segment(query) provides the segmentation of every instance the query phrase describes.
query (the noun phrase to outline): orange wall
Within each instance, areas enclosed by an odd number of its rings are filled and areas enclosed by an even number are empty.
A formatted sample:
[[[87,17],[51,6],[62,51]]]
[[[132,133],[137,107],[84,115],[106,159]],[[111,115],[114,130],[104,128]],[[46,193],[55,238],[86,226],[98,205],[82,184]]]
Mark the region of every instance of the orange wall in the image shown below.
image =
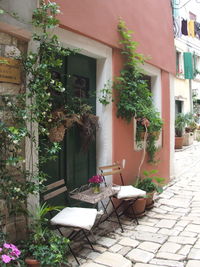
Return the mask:
[[[148,62],[161,70],[162,110],[162,116],[164,121],[163,136],[163,147],[157,155],[159,162],[156,166],[147,164],[146,160],[142,167],[142,170],[159,169],[159,175],[168,179],[169,175],[169,153],[170,149],[169,132],[170,110],[169,79],[169,73],[175,73],[175,54],[173,34],[172,19],[170,0],[78,0],[57,0],[56,2],[60,4],[62,13],[59,18],[61,22],[61,27],[78,33],[113,47],[113,77],[118,76],[122,65],[122,57],[119,50],[119,36],[117,32],[117,27],[119,16],[126,22],[128,28],[134,31],[134,40],[139,41],[138,52],[151,57]],[[126,160],[126,170],[124,174],[126,183],[133,183],[137,174],[142,155],[142,151],[134,151],[133,128],[133,124],[128,124],[123,120],[116,118],[116,108],[113,104],[113,161],[120,161],[125,158]]]
[[[62,13],[60,16],[61,26],[89,37],[104,43],[112,47],[118,47],[118,37],[117,28],[118,18],[121,17],[127,24],[128,28],[134,31],[134,39],[139,42],[138,52],[151,56],[150,63],[169,72],[175,73],[175,61],[174,44],[170,0],[72,0],[57,0],[56,2],[60,5]]]

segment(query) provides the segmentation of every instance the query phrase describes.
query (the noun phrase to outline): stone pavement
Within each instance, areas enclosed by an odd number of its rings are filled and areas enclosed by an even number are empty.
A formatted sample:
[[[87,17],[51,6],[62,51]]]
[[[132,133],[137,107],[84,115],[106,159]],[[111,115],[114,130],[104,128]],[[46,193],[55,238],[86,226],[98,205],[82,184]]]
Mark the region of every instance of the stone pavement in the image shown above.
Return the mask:
[[[200,267],[200,163],[200,143],[197,143],[181,151],[175,153],[175,169],[176,177],[170,182],[161,195],[160,194],[155,203],[154,208],[146,212],[146,215],[139,219],[139,225],[135,224],[127,218],[123,218],[124,228],[124,233],[115,225],[108,222],[101,224],[95,236],[96,241],[95,248],[95,253],[84,243],[79,242],[77,254],[82,267],[100,267],[104,266],[123,267]],[[77,266],[70,255],[69,260],[69,266]]]

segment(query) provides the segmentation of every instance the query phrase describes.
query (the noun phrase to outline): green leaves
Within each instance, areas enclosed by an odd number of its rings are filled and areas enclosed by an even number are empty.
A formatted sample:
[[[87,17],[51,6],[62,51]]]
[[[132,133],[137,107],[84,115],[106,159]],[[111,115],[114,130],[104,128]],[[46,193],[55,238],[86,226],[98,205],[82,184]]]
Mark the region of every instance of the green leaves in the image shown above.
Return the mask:
[[[118,30],[121,36],[120,44],[122,45],[122,54],[125,58],[124,66],[120,73],[120,77],[116,77],[115,82],[113,87],[117,90],[118,94],[117,99],[117,116],[120,117],[130,123],[133,117],[140,118],[146,118],[150,122],[150,126],[148,128],[148,133],[161,130],[163,123],[160,117],[160,114],[155,110],[154,105],[152,101],[152,95],[148,87],[147,81],[143,75],[144,71],[142,70],[141,66],[147,58],[143,55],[136,52],[137,47],[138,43],[132,40],[132,31],[128,30],[124,21],[120,20],[118,26]],[[155,154],[157,149],[155,145],[156,139],[154,136],[149,135],[147,145],[147,150],[150,157],[150,161],[154,161]],[[136,134],[136,137],[140,136]]]
[[[114,101],[112,97],[112,83],[109,79],[108,81],[104,86],[104,88],[100,90],[100,94],[101,94],[98,99],[100,103],[104,105],[105,106],[109,104],[110,102]]]
[[[153,174],[155,174],[159,171],[157,170],[153,169],[149,171],[143,171],[143,177],[139,177],[137,180],[136,184],[134,186],[149,193],[156,191],[156,192],[161,193],[163,190],[164,181],[165,179],[161,177],[156,176]]]
[[[48,206],[45,202],[42,206],[38,205],[35,209],[35,213],[31,214],[32,222],[30,229],[31,234],[29,238],[28,242],[24,250],[24,254],[38,260],[42,266],[58,266],[62,263],[66,263],[66,254],[68,250],[69,239],[65,237],[58,235],[52,230],[49,229],[48,224],[48,220],[46,217],[47,213],[53,211],[59,211],[64,207],[56,206]]]

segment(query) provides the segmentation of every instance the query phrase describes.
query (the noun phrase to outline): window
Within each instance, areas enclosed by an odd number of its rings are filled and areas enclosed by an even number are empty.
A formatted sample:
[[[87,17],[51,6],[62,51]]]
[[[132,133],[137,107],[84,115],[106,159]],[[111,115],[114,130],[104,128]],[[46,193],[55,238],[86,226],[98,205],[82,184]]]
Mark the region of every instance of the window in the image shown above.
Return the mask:
[[[147,85],[147,87],[151,93],[152,82],[151,81],[151,76],[145,75],[143,75],[143,79],[146,81]]]
[[[178,113],[182,113],[183,109],[183,101],[177,100],[175,102],[175,112],[176,116]]]

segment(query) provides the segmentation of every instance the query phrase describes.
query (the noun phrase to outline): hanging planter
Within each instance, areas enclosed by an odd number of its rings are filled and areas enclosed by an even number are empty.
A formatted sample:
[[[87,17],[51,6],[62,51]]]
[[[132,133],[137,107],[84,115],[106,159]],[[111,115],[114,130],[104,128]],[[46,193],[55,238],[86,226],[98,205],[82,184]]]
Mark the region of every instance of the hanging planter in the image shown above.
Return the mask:
[[[48,136],[50,141],[53,142],[61,142],[64,138],[65,133],[65,129],[64,125],[60,124],[62,125],[60,125],[56,127],[51,128],[49,131],[49,136]]]
[[[96,140],[95,139],[96,133],[97,128],[98,130],[99,125],[98,120],[99,122],[99,117],[93,114],[87,113],[85,114],[83,114],[81,118],[82,120],[82,124],[80,125],[81,135],[82,140],[83,144],[82,146],[83,150],[87,150],[92,141]]]

